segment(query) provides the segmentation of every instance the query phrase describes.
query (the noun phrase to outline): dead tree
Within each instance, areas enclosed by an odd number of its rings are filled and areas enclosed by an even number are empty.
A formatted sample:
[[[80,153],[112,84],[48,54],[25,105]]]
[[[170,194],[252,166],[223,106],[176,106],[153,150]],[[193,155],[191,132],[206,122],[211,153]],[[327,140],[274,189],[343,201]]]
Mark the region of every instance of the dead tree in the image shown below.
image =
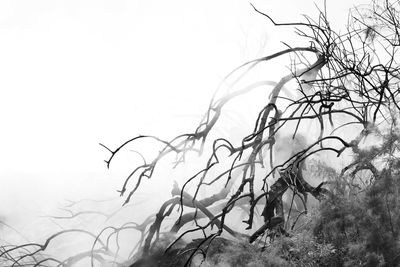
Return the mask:
[[[346,151],[355,155],[354,160],[342,170],[341,175],[348,173],[352,175],[362,170],[369,170],[376,177],[381,169],[373,162],[383,153],[363,154],[360,144],[368,136],[388,128],[397,128],[400,72],[398,48],[400,44],[399,1],[374,1],[368,9],[356,8],[349,13],[349,24],[343,33],[331,28],[325,11],[321,11],[316,19],[305,16],[303,22],[278,22],[253,6],[255,12],[277,27],[294,27],[299,38],[307,42],[307,46],[292,46],[288,44],[280,51],[248,62],[233,70],[225,79],[233,79],[236,84],[257,66],[270,63],[272,59],[291,56],[290,69],[278,82],[256,82],[245,87],[230,91],[221,97],[213,97],[206,113],[196,129],[169,140],[150,135],[136,136],[113,149],[101,145],[111,153],[106,163],[109,168],[118,153],[147,138],[162,146],[157,156],[150,159],[143,157],[143,164],[133,167],[119,191],[126,199],[125,203],[129,203],[145,178],[152,178],[155,170],[167,156],[174,155],[176,159],[174,166],[191,163],[186,160],[188,154],[193,152],[207,158],[207,163],[182,185],[176,184],[172,191],[172,198],[163,203],[155,215],[140,225],[132,225],[141,231],[140,249],[138,255],[143,259],[148,259],[160,240],[160,233],[164,231],[166,217],[177,217],[174,225],[169,225],[168,231],[177,235],[176,240],[169,245],[166,253],[171,252],[182,237],[191,233],[199,233],[203,238],[196,241],[196,245],[177,254],[187,256],[187,265],[198,252],[206,256],[208,245],[225,233],[235,239],[246,240],[251,243],[266,235],[286,234],[307,210],[307,199],[310,195],[317,199],[321,199],[331,194],[323,182],[316,186],[312,186],[305,174],[306,160],[317,154],[332,153],[339,157]],[[259,87],[265,87],[269,95],[254,122],[254,129],[238,143],[234,143],[228,138],[210,138],[226,106],[233,100],[251,92]],[[290,124],[296,125],[290,135],[294,138],[298,137],[301,126],[308,121],[315,121],[319,128],[318,136],[293,153],[282,162],[275,163],[274,148],[282,136],[283,129]],[[43,244],[31,244],[1,249],[0,258],[6,258],[16,266],[26,258],[34,261],[33,257],[43,251],[56,234]],[[237,209],[244,209],[248,214],[242,225],[251,233],[246,235],[231,226],[226,218]],[[198,195],[201,189],[215,186],[218,182],[223,184],[218,193],[202,198]],[[283,93],[284,87],[291,81],[297,82],[296,97],[288,99]],[[292,212],[294,195],[304,203],[304,211]],[[283,194],[291,190],[293,197],[288,210],[283,207]],[[30,247],[23,256],[13,256],[11,252]],[[92,256],[108,252],[106,244],[102,244],[103,251],[92,250]],[[216,175],[214,170],[220,166],[230,166]],[[354,132],[356,137],[349,139],[346,130]],[[262,216],[262,225],[255,224],[255,218]],[[228,151],[228,157],[219,156],[221,151]],[[113,235],[125,227],[111,229]],[[189,185],[196,185],[196,190],[189,192]],[[193,221],[194,226],[183,228]],[[263,212],[257,213],[258,207]]]
[[[140,185],[143,178],[151,178],[157,165],[166,155],[175,154],[178,164],[191,164],[185,161],[185,155],[191,152],[206,153],[210,150],[205,167],[188,179],[180,189],[177,185],[172,192],[173,198],[162,205],[142,247],[144,255],[148,254],[157,237],[164,219],[172,214],[179,206],[179,218],[171,228],[172,232],[180,232],[178,239],[191,232],[202,232],[204,244],[226,232],[235,238],[246,238],[253,243],[257,238],[274,229],[281,233],[286,231],[285,222],[289,220],[290,211],[285,211],[282,204],[282,195],[289,190],[306,202],[308,194],[320,200],[330,193],[322,183],[315,187],[308,182],[303,170],[306,159],[318,153],[333,152],[339,158],[345,150],[356,154],[359,150],[359,144],[369,134],[393,123],[398,115],[399,83],[398,47],[400,43],[399,26],[399,2],[376,1],[366,10],[359,8],[350,12],[348,28],[343,34],[331,28],[325,12],[321,12],[316,20],[306,17],[303,22],[276,22],[272,17],[253,7],[256,12],[277,27],[294,27],[299,37],[308,41],[309,45],[296,47],[285,44],[286,48],[273,54],[245,63],[230,73],[226,79],[237,76],[236,83],[257,65],[266,64],[273,59],[287,55],[292,57],[291,71],[272,86],[270,95],[255,121],[254,130],[245,137],[240,144],[234,144],[225,138],[209,139],[209,135],[218,122],[225,106],[233,99],[248,93],[264,83],[256,83],[229,93],[220,98],[213,98],[203,119],[194,131],[166,141],[154,136],[138,136],[127,141],[115,149],[108,149],[112,156],[106,161],[109,167],[116,155],[129,144],[149,138],[164,145],[158,156],[133,169],[120,190],[122,196],[128,191],[126,199],[127,204]],[[281,131],[289,123],[297,124],[291,136],[296,137],[299,127],[306,121],[317,121],[319,126],[319,136],[302,149],[293,154],[284,162],[275,165],[273,149]],[[231,228],[226,219],[233,209],[244,204],[248,212],[248,218],[243,221],[247,229],[253,229],[256,206],[262,206],[263,224],[248,237]],[[213,185],[222,180],[226,182],[218,193],[200,200],[198,192],[201,188]],[[293,79],[298,83],[296,99],[285,98],[282,93],[283,87]],[[230,167],[218,175],[210,176],[210,170],[223,162],[229,162]],[[366,164],[360,165],[359,159],[344,168],[343,173],[355,165],[357,169],[367,168],[376,171],[374,166]],[[358,132],[355,139],[347,140],[345,129]],[[188,222],[195,222],[196,226],[181,233],[180,228]],[[197,189],[191,196],[186,190],[189,184],[197,183]],[[223,150],[229,151],[230,158],[220,159],[217,153]],[[262,181],[261,188],[255,188],[256,181]],[[136,181],[134,186],[130,188],[131,179]],[[199,223],[199,219],[205,219],[206,223]],[[264,155],[269,150],[269,156]]]

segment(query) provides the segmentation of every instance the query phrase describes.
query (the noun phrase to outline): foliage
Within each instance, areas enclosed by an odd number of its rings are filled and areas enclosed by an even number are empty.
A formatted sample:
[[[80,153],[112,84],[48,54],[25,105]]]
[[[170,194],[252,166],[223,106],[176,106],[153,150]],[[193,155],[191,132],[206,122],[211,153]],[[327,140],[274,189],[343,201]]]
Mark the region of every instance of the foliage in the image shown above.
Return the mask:
[[[281,237],[270,245],[269,254],[276,255],[287,261],[286,266],[335,266],[337,253],[335,248],[331,244],[327,243],[318,242],[316,238],[308,231],[303,231],[288,237]]]
[[[372,185],[366,188],[365,192],[354,195],[354,191],[346,195],[337,194],[333,197],[325,202],[321,206],[321,212],[314,230],[314,234],[321,240],[332,243],[340,252],[345,266],[378,266],[376,265],[367,265],[371,261],[387,264],[384,266],[397,266],[400,262],[400,241],[399,237],[400,223],[400,199],[399,195],[400,183],[398,175],[389,170],[385,170],[380,178],[374,181]]]

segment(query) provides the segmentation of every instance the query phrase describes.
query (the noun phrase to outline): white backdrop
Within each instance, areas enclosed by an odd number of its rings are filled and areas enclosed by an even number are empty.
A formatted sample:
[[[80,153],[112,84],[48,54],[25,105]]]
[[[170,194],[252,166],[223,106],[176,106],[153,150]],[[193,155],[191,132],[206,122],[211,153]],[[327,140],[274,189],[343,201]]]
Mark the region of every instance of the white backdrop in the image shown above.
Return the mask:
[[[277,31],[266,18],[254,12],[248,1],[239,0],[201,1],[164,1],[68,0],[64,1],[48,0],[1,0],[0,5],[0,184],[0,215],[26,220],[26,212],[33,209],[40,214],[45,213],[65,197],[74,197],[78,198],[115,195],[115,189],[120,186],[118,165],[108,172],[103,161],[110,154],[97,144],[101,142],[113,148],[133,135],[154,133],[166,137],[193,129],[200,116],[206,109],[209,99],[224,75],[244,61],[273,52],[284,46],[278,42],[283,38],[289,42],[293,36],[281,29]],[[302,14],[317,14],[312,0],[259,0],[251,2],[261,10],[272,15],[277,21],[300,20]],[[329,15],[333,25],[345,23],[347,10],[359,1],[327,1]],[[323,0],[315,3],[322,7]]]

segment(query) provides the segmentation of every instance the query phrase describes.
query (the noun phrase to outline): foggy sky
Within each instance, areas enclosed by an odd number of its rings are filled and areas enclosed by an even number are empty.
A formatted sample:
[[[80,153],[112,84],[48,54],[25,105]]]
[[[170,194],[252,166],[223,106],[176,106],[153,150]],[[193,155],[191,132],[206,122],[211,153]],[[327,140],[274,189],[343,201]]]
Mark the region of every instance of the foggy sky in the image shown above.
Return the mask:
[[[2,0],[0,4],[0,112],[1,116],[0,149],[1,212],[7,216],[16,216],[23,221],[21,213],[34,208],[37,214],[44,214],[65,198],[104,197],[114,196],[122,181],[119,175],[130,162],[125,160],[107,170],[104,161],[110,154],[97,143],[103,143],[111,148],[138,134],[153,134],[168,138],[176,134],[193,130],[206,110],[209,100],[222,78],[231,70],[245,61],[274,52],[284,46],[278,42],[283,38],[290,42],[292,29],[277,31],[266,18],[254,12],[248,1],[238,0],[208,1],[160,1],[70,0],[62,1]],[[251,1],[257,8],[274,16],[277,21],[300,20],[302,14],[317,14],[313,0]],[[365,1],[342,1],[328,1],[328,16],[334,24],[341,25],[345,22],[348,8]],[[281,78],[281,73],[270,73],[270,77]],[[324,1],[315,1],[320,7]]]

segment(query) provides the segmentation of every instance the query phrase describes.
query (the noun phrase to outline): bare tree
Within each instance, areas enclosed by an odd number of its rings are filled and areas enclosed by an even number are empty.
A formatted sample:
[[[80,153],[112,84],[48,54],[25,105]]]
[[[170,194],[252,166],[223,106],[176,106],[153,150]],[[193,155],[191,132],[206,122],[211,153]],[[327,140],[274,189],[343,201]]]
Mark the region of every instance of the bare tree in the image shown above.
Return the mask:
[[[126,196],[125,203],[129,203],[145,177],[150,180],[161,161],[173,154],[176,160],[172,167],[192,162],[185,160],[190,152],[207,158],[205,166],[187,179],[183,185],[174,184],[171,198],[161,205],[155,216],[132,226],[141,231],[142,237],[138,245],[140,249],[133,251],[131,262],[139,257],[143,260],[150,257],[161,241],[160,234],[166,230],[177,237],[168,245],[166,255],[184,256],[187,264],[198,254],[206,255],[211,243],[223,235],[252,243],[264,236],[288,235],[298,222],[300,217],[307,213],[307,201],[310,196],[320,201],[332,193],[322,179],[319,184],[313,186],[305,174],[306,161],[319,153],[332,153],[340,158],[345,152],[353,156],[353,160],[342,169],[340,175],[354,175],[358,172],[368,170],[375,178],[383,168],[376,162],[387,155],[387,150],[370,154],[361,149],[361,142],[371,135],[397,127],[399,92],[399,80],[398,49],[400,42],[399,27],[399,1],[375,1],[367,8],[356,8],[350,12],[348,26],[343,33],[331,28],[325,11],[320,11],[317,20],[306,16],[303,22],[280,22],[253,6],[255,12],[277,27],[293,27],[301,40],[306,42],[307,46],[292,46],[288,44],[280,51],[245,63],[227,75],[226,80],[232,79],[233,89],[221,97],[213,97],[203,118],[195,130],[168,140],[149,135],[140,135],[127,140],[118,147],[112,149],[100,144],[112,154],[106,162],[109,168],[117,154],[138,142],[148,138],[163,147],[155,158],[142,158],[144,163],[133,167],[119,191],[122,196]],[[227,138],[210,138],[226,107],[233,99],[241,97],[260,87],[266,88],[269,95],[254,121],[254,128],[238,144]],[[257,81],[239,90],[234,86],[258,65],[269,64],[272,59],[290,56],[289,69],[278,82]],[[292,129],[290,139],[297,141],[297,148],[282,162],[275,162],[277,146],[285,139],[284,129]],[[196,232],[202,236],[191,248],[175,254],[170,254],[183,237]],[[246,211],[247,215],[243,223],[248,234],[237,230],[229,224],[228,217],[239,209]],[[319,126],[319,134],[313,139],[299,135],[300,126],[310,121]],[[289,98],[284,95],[285,86],[291,81],[297,82],[295,97]],[[205,188],[214,188],[220,186],[215,194],[200,198],[200,191]],[[22,256],[25,258],[45,249],[48,243],[43,245],[32,244],[39,249]],[[13,250],[24,248],[20,246],[6,249],[1,253],[0,257],[8,257]],[[282,197],[288,192],[291,196],[286,206]],[[172,225],[164,221],[169,217],[177,219]],[[112,235],[126,228],[113,228]],[[188,188],[193,185],[197,188],[190,194]],[[227,151],[230,156],[221,156],[221,151]],[[295,208],[295,198],[302,203]],[[348,131],[353,132],[353,137],[349,139]],[[98,253],[94,243],[92,252]],[[262,224],[254,222],[261,217]],[[225,169],[216,173],[222,165]],[[14,262],[21,262],[21,257]],[[186,225],[194,222],[194,226]]]
[[[292,59],[290,72],[282,77],[277,83],[268,83],[273,85],[268,99],[255,121],[253,131],[238,144],[233,144],[228,138],[207,139],[218,122],[224,108],[230,101],[266,84],[259,81],[239,90],[232,90],[221,98],[213,98],[203,119],[194,132],[180,135],[171,140],[165,141],[153,136],[138,136],[127,141],[115,149],[109,149],[111,156],[107,162],[108,167],[117,153],[131,143],[150,138],[165,145],[158,156],[135,168],[126,179],[120,192],[124,196],[128,190],[126,199],[127,204],[140,185],[143,178],[151,178],[158,163],[169,154],[175,154],[178,164],[191,164],[184,159],[187,153],[194,151],[201,154],[211,148],[206,165],[194,175],[180,188],[176,185],[172,192],[173,197],[162,205],[143,245],[143,255],[148,254],[157,237],[164,219],[174,213],[174,207],[179,206],[179,218],[171,228],[171,232],[179,232],[178,240],[186,234],[198,231],[204,235],[203,242],[208,242],[225,232],[238,239],[245,236],[232,229],[225,218],[237,207],[248,209],[248,217],[243,222],[248,229],[253,229],[256,206],[262,206],[263,224],[246,237],[250,243],[267,232],[284,233],[293,228],[299,216],[306,213],[308,194],[319,200],[330,194],[322,182],[317,186],[312,186],[304,175],[305,160],[318,153],[333,152],[339,158],[345,150],[358,155],[360,142],[373,132],[378,132],[396,122],[398,114],[399,86],[398,48],[399,42],[398,2],[376,1],[368,9],[356,8],[349,14],[349,24],[344,34],[331,28],[326,13],[321,11],[316,21],[304,16],[304,22],[276,22],[272,17],[253,7],[256,12],[277,27],[295,27],[298,36],[308,41],[309,45],[296,47],[285,44],[287,48],[273,54],[245,63],[230,73],[226,79],[236,76],[236,83],[257,65],[266,64],[274,58],[290,55]],[[290,123],[296,124],[292,134],[293,139],[297,138],[299,126],[307,121],[316,121],[320,127],[318,137],[294,153],[282,163],[274,164],[274,146],[285,126]],[[342,170],[342,175],[352,168],[354,173],[365,168],[376,174],[378,170],[373,163],[357,158]],[[215,185],[222,180],[224,184],[219,193],[201,199],[198,194],[201,188]],[[282,94],[284,86],[293,80],[297,82],[297,99],[288,99]],[[289,189],[293,196],[289,210],[284,210],[282,196]],[[298,196],[304,203],[304,211],[292,212],[294,196]],[[210,170],[223,163],[228,163],[229,167],[218,175],[211,175]],[[194,221],[196,226],[180,233],[181,226]],[[217,154],[222,150],[228,150],[230,157],[221,159]],[[196,184],[197,189],[191,196],[186,189],[191,184]],[[348,140],[346,130],[357,131],[356,137]],[[134,187],[128,187],[131,180],[136,180]],[[254,187],[257,182],[262,181],[259,188]],[[199,218],[206,218],[206,222],[200,223]],[[298,216],[293,221],[290,216]]]

